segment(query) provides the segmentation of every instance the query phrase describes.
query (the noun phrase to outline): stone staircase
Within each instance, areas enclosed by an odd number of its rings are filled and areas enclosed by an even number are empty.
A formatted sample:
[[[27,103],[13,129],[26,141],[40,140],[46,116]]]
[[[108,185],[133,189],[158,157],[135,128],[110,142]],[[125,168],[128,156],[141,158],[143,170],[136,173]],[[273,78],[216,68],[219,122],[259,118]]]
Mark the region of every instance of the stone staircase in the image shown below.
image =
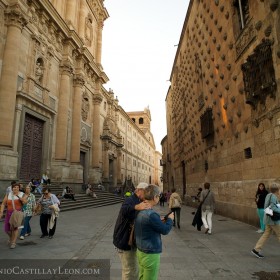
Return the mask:
[[[94,191],[97,196],[97,198],[93,198],[89,196],[88,196],[84,193],[75,194],[75,197],[76,201],[70,200],[72,199],[59,198],[61,202],[60,208],[61,212],[74,210],[82,208],[89,207],[95,208],[109,205],[121,203],[123,202],[123,198],[112,193],[94,188]],[[62,194],[63,189],[61,186],[55,185],[50,186],[50,187],[53,194]],[[40,198],[40,194],[35,194],[36,198],[36,199]]]
[[[59,198],[61,202],[61,207],[60,205],[61,212],[74,210],[82,208],[89,207],[95,208],[110,205],[121,203],[123,202],[123,198],[112,193],[105,191],[100,190],[98,189],[94,189],[94,191],[97,196],[97,198],[93,198],[88,196],[84,193],[75,194],[75,197],[76,201],[74,201],[70,199]],[[63,189],[61,186],[55,185],[51,185],[50,187],[53,194],[62,194]],[[35,193],[36,201],[42,196],[38,193]],[[1,200],[0,198],[0,204],[2,201]]]

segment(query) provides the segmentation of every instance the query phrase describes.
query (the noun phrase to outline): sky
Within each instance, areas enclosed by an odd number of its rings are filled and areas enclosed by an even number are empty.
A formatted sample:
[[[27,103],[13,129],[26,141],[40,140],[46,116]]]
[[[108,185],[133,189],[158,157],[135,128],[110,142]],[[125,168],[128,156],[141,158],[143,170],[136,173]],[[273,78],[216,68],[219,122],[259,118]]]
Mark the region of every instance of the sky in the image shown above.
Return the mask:
[[[168,89],[170,85],[169,81],[183,25],[187,11],[189,0],[105,0],[104,4],[110,16],[104,23],[103,31],[102,60],[102,66],[110,81],[103,86],[108,90],[112,89],[118,98],[120,106],[127,112],[136,111],[142,111],[148,106],[150,110],[152,120],[151,125],[151,131],[154,137],[156,149],[161,152],[161,147],[160,142],[166,135],[166,119],[165,100]]]

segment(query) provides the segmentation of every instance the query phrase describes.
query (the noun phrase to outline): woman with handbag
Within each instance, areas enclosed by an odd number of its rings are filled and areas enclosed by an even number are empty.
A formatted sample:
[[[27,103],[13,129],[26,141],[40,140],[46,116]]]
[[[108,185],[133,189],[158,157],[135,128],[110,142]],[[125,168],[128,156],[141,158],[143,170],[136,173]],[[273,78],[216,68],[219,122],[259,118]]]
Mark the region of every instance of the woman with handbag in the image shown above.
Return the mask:
[[[40,201],[36,202],[42,206],[42,212],[40,216],[40,225],[42,234],[40,238],[43,238],[47,236],[51,239],[53,238],[56,229],[56,225],[59,209],[60,202],[58,198],[53,194],[51,193],[51,189],[48,187],[44,187],[42,191],[43,195],[39,200]]]
[[[16,183],[12,185],[12,191],[8,194],[6,194],[1,205],[0,218],[4,215],[3,214],[5,206],[7,206],[7,210],[5,218],[4,227],[5,232],[6,232],[9,237],[8,244],[9,244],[11,249],[14,249],[16,246],[16,242],[18,234],[18,230],[22,223],[24,218],[24,213],[23,215],[22,209],[23,205],[27,203],[26,197],[24,193],[19,191],[20,187],[20,184]]]
[[[175,188],[173,188],[172,191],[172,193],[169,200],[169,207],[174,214],[173,226],[176,227],[176,218],[177,220],[177,225],[180,230],[180,216],[182,201],[180,195],[177,193]]]
[[[277,221],[275,218],[277,217],[272,217],[268,215],[264,215],[265,232],[262,235],[255,246],[251,253],[258,258],[264,258],[264,257],[260,252],[264,245],[267,240],[273,232],[274,232],[280,243],[280,217]],[[266,197],[265,201],[264,208],[265,209],[269,207],[271,208],[273,216],[277,216],[279,217],[280,212],[280,208],[279,201],[277,197],[280,193],[280,189],[279,184],[274,183],[270,188],[270,193]]]

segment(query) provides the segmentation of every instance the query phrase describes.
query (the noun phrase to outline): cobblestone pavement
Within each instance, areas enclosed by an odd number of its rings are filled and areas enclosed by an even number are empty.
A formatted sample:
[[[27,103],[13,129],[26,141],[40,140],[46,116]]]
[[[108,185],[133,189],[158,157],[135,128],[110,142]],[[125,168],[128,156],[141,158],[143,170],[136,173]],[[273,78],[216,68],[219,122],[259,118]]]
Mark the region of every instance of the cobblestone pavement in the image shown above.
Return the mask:
[[[267,242],[262,253],[266,255],[264,259],[258,259],[249,253],[260,236],[255,227],[217,215],[213,215],[213,231],[212,235],[205,234],[203,228],[200,233],[191,225],[193,208],[183,206],[181,213],[181,229],[173,228],[170,234],[162,237],[163,243],[163,252],[161,256],[161,262],[159,279],[168,279],[183,280],[193,279],[197,280],[204,279],[279,279],[280,263],[280,244],[274,236]],[[90,259],[110,259],[110,279],[114,280],[121,279],[121,264],[112,243],[112,236],[115,222],[120,206],[115,205],[97,208],[89,208],[61,213],[59,218],[55,235],[53,239],[40,239],[39,217],[35,217],[31,219],[32,235],[22,240],[18,240],[16,248],[12,250],[7,245],[7,237],[2,230],[0,234],[0,259],[59,259],[67,261],[73,259],[77,260]],[[157,206],[156,210],[162,214],[166,214],[168,210],[167,206],[163,207]],[[0,225],[3,229],[2,221]]]

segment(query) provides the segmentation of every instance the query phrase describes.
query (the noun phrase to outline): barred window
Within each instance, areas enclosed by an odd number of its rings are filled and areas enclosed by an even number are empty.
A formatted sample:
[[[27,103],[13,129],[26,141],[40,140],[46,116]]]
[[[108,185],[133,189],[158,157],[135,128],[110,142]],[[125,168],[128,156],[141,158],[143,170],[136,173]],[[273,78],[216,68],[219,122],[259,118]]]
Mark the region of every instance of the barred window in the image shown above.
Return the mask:
[[[214,128],[212,114],[212,109],[210,108],[208,108],[200,118],[201,124],[201,132],[202,138],[206,138],[214,133]]]
[[[246,62],[240,66],[241,67],[243,74],[244,87],[246,100],[246,103],[251,105],[255,110],[259,102],[264,104],[267,96],[270,95],[270,97],[275,98],[277,84],[276,83],[275,74],[272,57],[271,42],[270,40],[263,40],[263,42],[256,47],[253,54],[249,55]]]

